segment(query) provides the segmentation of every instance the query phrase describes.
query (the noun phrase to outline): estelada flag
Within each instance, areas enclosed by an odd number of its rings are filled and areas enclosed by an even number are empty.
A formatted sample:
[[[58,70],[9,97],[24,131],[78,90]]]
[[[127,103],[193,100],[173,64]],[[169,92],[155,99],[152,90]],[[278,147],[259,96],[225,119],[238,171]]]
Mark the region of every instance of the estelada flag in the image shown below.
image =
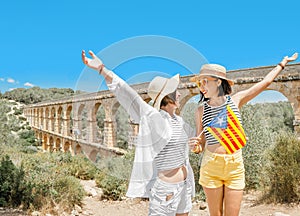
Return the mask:
[[[232,110],[228,104],[207,126],[207,130],[217,139],[230,155],[239,149],[240,149],[244,147],[246,143],[246,138],[244,130],[240,122],[235,114]]]

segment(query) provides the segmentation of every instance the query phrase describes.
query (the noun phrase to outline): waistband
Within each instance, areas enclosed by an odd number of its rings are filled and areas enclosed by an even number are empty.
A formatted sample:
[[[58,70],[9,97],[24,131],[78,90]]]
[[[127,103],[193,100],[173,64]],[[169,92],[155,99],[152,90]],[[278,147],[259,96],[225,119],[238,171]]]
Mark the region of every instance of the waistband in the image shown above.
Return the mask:
[[[155,185],[157,183],[159,183],[161,185],[162,185],[169,188],[175,188],[180,187],[186,184],[188,180],[188,175],[187,178],[184,180],[183,181],[174,183],[166,182],[157,177]]]
[[[242,156],[242,152],[243,151],[239,150],[236,152],[232,154],[221,154],[210,152],[209,150],[205,149],[204,154],[203,156],[214,157],[214,158],[218,157],[226,159],[234,159],[241,158]]]

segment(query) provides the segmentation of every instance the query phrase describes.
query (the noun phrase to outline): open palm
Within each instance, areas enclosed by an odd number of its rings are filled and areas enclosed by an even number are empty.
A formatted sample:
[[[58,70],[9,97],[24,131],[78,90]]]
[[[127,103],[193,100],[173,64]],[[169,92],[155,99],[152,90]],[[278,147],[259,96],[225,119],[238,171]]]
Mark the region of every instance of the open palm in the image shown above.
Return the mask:
[[[286,62],[290,62],[296,60],[298,57],[298,53],[294,53],[291,57],[286,56],[285,59],[288,61]]]
[[[89,55],[90,54],[92,58],[90,58],[86,57],[85,51],[83,49],[82,54],[82,59],[83,63],[89,67],[98,71],[99,71],[99,70],[102,66],[103,64],[101,60],[91,51],[89,51]]]

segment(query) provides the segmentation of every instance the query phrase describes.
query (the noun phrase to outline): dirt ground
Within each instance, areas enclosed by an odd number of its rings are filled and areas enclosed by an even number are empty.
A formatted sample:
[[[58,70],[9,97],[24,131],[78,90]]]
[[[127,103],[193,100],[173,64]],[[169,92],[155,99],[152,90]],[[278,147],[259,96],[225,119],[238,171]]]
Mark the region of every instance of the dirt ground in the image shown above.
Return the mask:
[[[84,198],[81,207],[77,206],[71,214],[63,214],[70,216],[135,216],[147,216],[148,210],[148,201],[139,199],[128,199],[123,201],[119,201],[99,200],[99,195],[94,193],[99,192],[99,189],[95,187],[95,183],[92,181],[81,181],[85,189],[90,195]],[[295,205],[290,205],[256,204],[258,197],[257,193],[250,193],[244,195],[240,213],[240,216],[300,216],[300,204]],[[209,215],[206,203],[200,202],[194,202],[192,210],[188,216],[207,216]],[[21,212],[17,210],[0,208],[0,216],[23,216],[28,215]],[[200,206],[205,209],[201,210],[200,211]],[[44,214],[40,214],[39,216],[44,216]]]
[[[93,199],[86,197],[84,203],[83,210],[87,212],[85,215],[103,216],[128,216],[126,215],[135,216],[146,216],[148,209],[148,201],[123,201],[119,202],[103,201],[100,202]],[[252,206],[253,201],[244,200],[240,214],[242,216],[288,216],[300,216],[300,207],[298,206],[289,207],[284,205],[262,205]],[[192,210],[189,215],[192,216],[208,216],[208,209],[202,210],[198,209],[200,204],[195,203]]]
[[[148,201],[138,199],[121,201],[112,201],[104,200],[100,201],[96,197],[88,196],[84,198],[83,202],[81,215],[84,216],[88,215],[95,216],[147,216],[148,210]],[[245,194],[243,200],[240,215],[245,216],[300,216],[300,205],[277,205],[255,204],[258,198],[257,194],[252,193],[250,194]],[[192,216],[205,216],[209,215],[206,203],[200,203],[194,202],[192,210],[189,215]],[[206,207],[204,210],[199,210],[199,206]]]

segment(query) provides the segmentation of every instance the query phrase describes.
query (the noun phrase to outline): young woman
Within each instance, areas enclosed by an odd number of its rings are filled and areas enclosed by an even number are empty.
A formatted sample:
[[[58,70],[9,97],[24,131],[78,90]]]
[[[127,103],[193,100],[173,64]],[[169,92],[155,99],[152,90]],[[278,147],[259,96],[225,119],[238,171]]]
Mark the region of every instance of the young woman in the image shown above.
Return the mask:
[[[223,215],[230,216],[238,216],[243,195],[243,189],[245,185],[245,173],[241,148],[245,145],[246,139],[242,126],[242,122],[239,110],[242,106],[266,89],[284,68],[287,63],[297,59],[298,55],[296,52],[292,57],[284,57],[280,63],[261,81],[257,83],[248,89],[236,93],[231,96],[231,87],[234,83],[226,77],[226,70],[223,66],[215,64],[206,64],[201,67],[200,74],[191,79],[197,83],[205,99],[201,106],[196,110],[196,128],[198,136],[190,139],[189,143],[192,147],[196,146],[199,152],[204,151],[200,171],[200,178],[199,182],[202,186],[206,195],[209,211],[211,216],[219,216]],[[232,128],[227,130],[222,127],[227,124]],[[227,123],[227,115],[230,116]]]
[[[139,131],[135,153],[134,163],[127,193],[127,197],[149,197],[150,201],[149,208],[149,215],[172,216],[170,215],[184,216],[188,214],[192,207],[191,199],[194,193],[194,177],[193,172],[189,163],[188,152],[189,154],[188,138],[196,135],[193,131],[183,120],[183,119],[175,114],[175,110],[179,107],[179,99],[180,95],[177,89],[179,82],[179,74],[169,79],[161,77],[154,78],[150,83],[148,89],[148,94],[151,98],[153,102],[153,106],[148,105],[135,91],[112,71],[108,70],[97,56],[93,52],[89,52],[92,58],[87,58],[84,51],[82,51],[82,61],[89,67],[95,70],[105,78],[108,88],[112,91],[119,102],[136,122],[139,122]]]

